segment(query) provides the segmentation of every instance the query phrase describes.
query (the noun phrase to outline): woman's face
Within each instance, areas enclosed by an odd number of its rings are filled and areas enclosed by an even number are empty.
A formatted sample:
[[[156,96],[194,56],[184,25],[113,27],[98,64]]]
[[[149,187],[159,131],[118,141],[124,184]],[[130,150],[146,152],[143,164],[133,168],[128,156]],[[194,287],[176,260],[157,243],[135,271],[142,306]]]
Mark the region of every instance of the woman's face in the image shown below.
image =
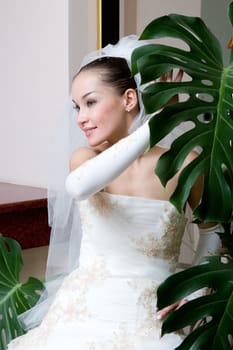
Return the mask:
[[[101,81],[100,72],[93,70],[81,71],[72,83],[72,98],[78,110],[78,117],[77,122],[80,128],[84,131],[89,143],[93,147],[99,145],[105,141],[112,143],[114,143],[123,137],[127,135],[130,122],[128,119],[126,109],[124,96],[119,96],[114,88],[107,84]]]

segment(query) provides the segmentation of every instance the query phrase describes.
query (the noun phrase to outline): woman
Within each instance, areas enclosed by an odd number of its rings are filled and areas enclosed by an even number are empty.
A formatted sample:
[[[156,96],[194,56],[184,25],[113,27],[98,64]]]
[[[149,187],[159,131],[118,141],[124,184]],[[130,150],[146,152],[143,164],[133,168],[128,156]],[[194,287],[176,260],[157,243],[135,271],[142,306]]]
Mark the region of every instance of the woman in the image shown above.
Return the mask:
[[[187,220],[184,213],[180,214],[168,200],[176,186],[178,175],[172,178],[165,189],[153,172],[157,160],[166,149],[157,145],[149,150],[149,116],[145,116],[137,85],[131,74],[126,58],[136,46],[145,44],[132,35],[121,40],[115,47],[110,45],[103,49],[98,57],[90,57],[75,77],[72,84],[72,99],[77,115],[78,128],[84,132],[88,142],[87,146],[79,148],[73,152],[70,163],[70,173],[66,180],[66,189],[79,208],[82,224],[82,240],[79,264],[64,280],[47,314],[40,325],[9,344],[9,350],[40,350],[65,349],[96,350],[105,348],[109,350],[126,350],[173,349],[181,343],[180,335],[174,334],[160,336],[160,319],[172,308],[180,307],[178,303],[165,310],[156,318],[156,289],[163,280],[176,269],[182,239]],[[200,194],[200,185],[197,181],[190,194],[189,202],[192,207],[197,204]],[[189,163],[197,155],[193,153],[187,157],[184,165]],[[217,245],[211,234],[211,248],[215,249]],[[57,264],[63,265],[63,257],[58,254]],[[77,246],[72,242],[71,247],[77,253]]]

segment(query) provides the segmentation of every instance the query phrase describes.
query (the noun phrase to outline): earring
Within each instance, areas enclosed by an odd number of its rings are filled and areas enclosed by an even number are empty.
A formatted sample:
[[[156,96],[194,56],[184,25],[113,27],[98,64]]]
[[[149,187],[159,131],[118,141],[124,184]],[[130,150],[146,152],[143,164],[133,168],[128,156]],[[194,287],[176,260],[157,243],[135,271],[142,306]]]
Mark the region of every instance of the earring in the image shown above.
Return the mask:
[[[132,110],[129,108],[127,108],[126,111],[129,112]]]

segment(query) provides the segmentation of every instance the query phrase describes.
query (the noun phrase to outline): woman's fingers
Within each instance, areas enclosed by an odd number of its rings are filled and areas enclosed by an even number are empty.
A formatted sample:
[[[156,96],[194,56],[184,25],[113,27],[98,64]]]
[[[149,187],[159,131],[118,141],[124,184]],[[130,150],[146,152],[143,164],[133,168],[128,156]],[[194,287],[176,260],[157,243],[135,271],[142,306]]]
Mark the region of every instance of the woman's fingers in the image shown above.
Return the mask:
[[[184,299],[180,300],[180,301],[170,305],[162,309],[156,313],[156,318],[160,320],[164,319],[168,313],[169,314],[172,311],[179,309],[180,307],[186,303],[187,303],[187,299]]]
[[[174,70],[172,70],[165,74],[160,77],[159,80],[161,82],[180,82],[182,80],[184,72],[182,71],[184,70],[179,69],[175,77],[174,74]]]
[[[169,306],[162,309],[156,313],[156,318],[160,320],[164,319],[165,316],[169,313],[177,308],[178,304],[179,303],[174,303],[176,304],[169,305]]]
[[[184,74],[184,71],[180,69],[179,70],[174,80],[172,81],[177,82],[181,82]]]

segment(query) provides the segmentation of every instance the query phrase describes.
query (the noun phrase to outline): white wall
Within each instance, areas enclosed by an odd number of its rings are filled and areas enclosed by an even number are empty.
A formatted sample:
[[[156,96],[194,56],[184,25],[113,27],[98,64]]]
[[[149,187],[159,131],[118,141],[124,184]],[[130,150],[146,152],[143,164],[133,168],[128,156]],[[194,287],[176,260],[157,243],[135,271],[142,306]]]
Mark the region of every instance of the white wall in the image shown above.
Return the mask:
[[[209,28],[216,36],[220,43],[222,49],[223,57],[223,62],[226,67],[229,63],[230,50],[227,47],[228,42],[229,42],[232,35],[232,26],[228,18],[228,6],[231,2],[231,0],[203,0],[201,8],[201,16]]]
[[[95,25],[96,15],[95,0],[82,1],[68,0],[0,0],[0,120],[0,181],[5,182],[30,185],[41,187],[47,187],[48,152],[50,145],[52,132],[69,92],[71,75],[75,70],[75,64],[78,67],[84,53],[95,48],[96,42],[96,34]]]
[[[137,0],[137,34],[141,34],[145,26],[151,21],[157,17],[168,14],[172,13],[176,13],[193,16],[200,16],[201,6],[201,0],[162,0],[164,1],[158,0]]]
[[[97,25],[96,0],[68,0],[69,6],[69,85],[80,64],[84,55],[97,48]]]

